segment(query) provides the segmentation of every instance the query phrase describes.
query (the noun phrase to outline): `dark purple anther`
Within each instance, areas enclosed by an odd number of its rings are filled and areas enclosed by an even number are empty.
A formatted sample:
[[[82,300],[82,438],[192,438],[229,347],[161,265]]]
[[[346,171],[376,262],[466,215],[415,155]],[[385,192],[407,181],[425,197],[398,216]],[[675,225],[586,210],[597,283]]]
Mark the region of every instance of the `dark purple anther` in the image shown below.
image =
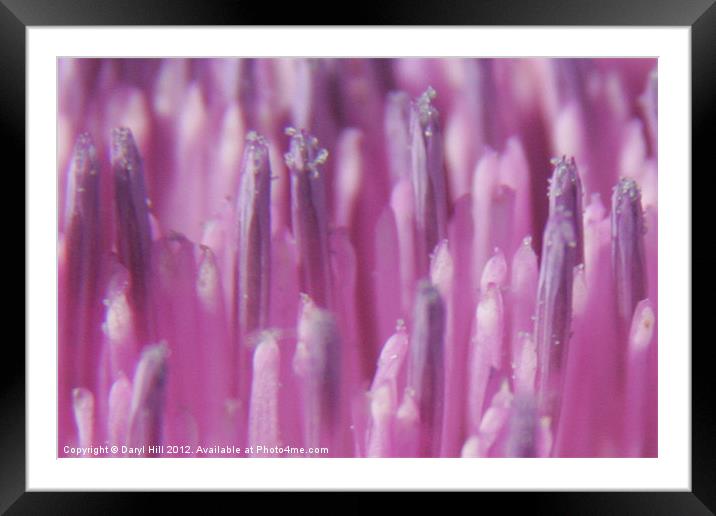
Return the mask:
[[[242,166],[237,209],[239,223],[238,246],[238,295],[239,323],[242,333],[246,334],[265,327],[268,322],[270,271],[270,198],[271,172],[268,156],[268,148],[264,139],[251,131],[247,137]]]
[[[96,353],[92,350],[95,321],[99,305],[97,292],[102,240],[99,206],[100,190],[100,176],[95,147],[89,134],[83,134],[78,137],[75,147],[69,175],[67,215],[67,229],[68,279],[67,304],[72,324],[68,325],[67,343],[72,347],[73,363],[70,383],[74,386],[93,387],[96,379],[93,373],[97,366],[91,362]]]
[[[78,138],[75,144],[69,177],[69,181],[67,189],[68,194],[67,213],[67,222],[71,225],[74,219],[78,219],[83,223],[99,227],[99,218],[98,213],[100,176],[95,147],[91,137],[88,133],[83,133]]]
[[[411,158],[412,180],[415,203],[416,245],[418,273],[422,274],[427,273],[430,255],[438,243],[447,237],[447,201],[445,184],[443,154],[443,145],[438,112],[431,103],[436,94],[430,86],[417,100],[412,107],[410,127],[411,139]]]
[[[420,455],[439,456],[441,437],[444,396],[444,338],[446,326],[446,310],[443,300],[436,287],[426,281],[419,283],[416,297],[414,311],[413,329],[411,337],[407,384],[416,399],[420,412],[421,429],[420,448]]]
[[[300,285],[301,290],[310,296],[317,305],[327,308],[331,308],[331,281],[328,251],[328,227],[324,178],[318,167],[326,161],[329,152],[319,147],[318,140],[305,131],[288,128],[285,133],[291,137],[290,150],[285,156],[285,162],[291,174],[291,194],[292,226],[293,234],[297,244],[299,257]]]
[[[550,215],[559,209],[572,219],[575,230],[577,257],[577,264],[584,263],[583,222],[583,194],[581,181],[574,158],[563,157],[559,159],[551,160],[555,167],[550,181],[549,194],[549,211]]]
[[[128,128],[117,128],[112,131],[111,159],[114,183],[117,235],[117,245],[120,261],[130,272],[132,300],[137,316],[140,338],[147,339],[150,325],[149,319],[148,285],[150,266],[150,253],[152,240],[142,162],[131,132]]]
[[[615,284],[617,295],[617,303],[620,321],[624,328],[629,329],[636,304],[647,297],[647,285],[644,248],[644,237],[645,229],[640,190],[636,182],[632,179],[622,178],[614,189],[612,201],[612,264],[615,276]]]
[[[567,347],[571,332],[572,312],[572,295],[574,268],[577,264],[577,242],[574,218],[558,207],[550,216],[544,234],[538,286],[536,319],[535,324],[535,339],[538,357],[538,387],[539,407],[541,415],[549,415],[556,424],[559,412],[563,377],[563,369],[566,364]]]

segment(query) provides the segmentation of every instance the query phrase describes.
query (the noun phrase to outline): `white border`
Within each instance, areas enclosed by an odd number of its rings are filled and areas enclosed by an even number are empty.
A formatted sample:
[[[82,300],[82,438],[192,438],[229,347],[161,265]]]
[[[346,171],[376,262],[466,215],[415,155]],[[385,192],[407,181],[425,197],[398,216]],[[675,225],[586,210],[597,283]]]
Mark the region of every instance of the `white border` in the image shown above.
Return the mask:
[[[28,270],[27,365],[27,490],[198,489],[216,490],[277,488],[290,489],[322,488],[331,489],[441,489],[690,490],[690,239],[690,28],[664,28],[290,28],[53,28],[27,28],[27,104]],[[660,302],[659,343],[659,459],[489,459],[483,460],[253,459],[56,459],[56,261],[56,57],[63,56],[243,56],[659,56],[659,278]]]

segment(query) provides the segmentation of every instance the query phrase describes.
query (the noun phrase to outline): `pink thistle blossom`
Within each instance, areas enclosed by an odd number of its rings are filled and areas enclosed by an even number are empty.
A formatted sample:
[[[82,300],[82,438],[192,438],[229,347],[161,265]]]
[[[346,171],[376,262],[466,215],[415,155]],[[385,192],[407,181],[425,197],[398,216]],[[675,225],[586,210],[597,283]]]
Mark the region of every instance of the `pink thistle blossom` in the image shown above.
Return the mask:
[[[563,59],[148,59],[62,59],[59,66],[59,338],[58,455],[69,457],[98,446],[103,456],[178,456],[168,446],[179,446],[179,456],[476,457],[657,456],[657,80],[655,60]]]

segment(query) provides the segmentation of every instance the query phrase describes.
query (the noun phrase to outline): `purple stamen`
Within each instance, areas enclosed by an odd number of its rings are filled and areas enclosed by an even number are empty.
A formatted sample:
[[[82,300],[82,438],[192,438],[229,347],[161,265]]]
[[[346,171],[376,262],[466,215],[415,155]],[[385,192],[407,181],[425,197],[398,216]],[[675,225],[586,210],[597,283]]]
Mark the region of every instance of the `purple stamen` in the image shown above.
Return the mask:
[[[622,178],[614,189],[612,201],[612,265],[615,277],[618,310],[621,323],[626,330],[631,323],[633,313],[637,303],[647,297],[647,285],[644,248],[644,238],[645,228],[641,200],[641,192],[636,182],[632,179]]]
[[[150,325],[148,320],[149,294],[148,286],[150,267],[150,258],[152,237],[150,225],[142,162],[131,132],[128,128],[117,128],[112,131],[111,161],[114,179],[118,254],[121,262],[130,272],[132,297],[140,328],[140,336],[147,338]]]
[[[413,191],[415,202],[415,221],[417,238],[416,245],[418,272],[427,273],[428,257],[438,243],[447,237],[447,202],[444,173],[443,146],[438,111],[432,104],[432,100],[436,95],[435,90],[428,88],[415,102],[412,107],[410,126],[411,142],[411,162]]]
[[[331,307],[331,282],[328,249],[328,226],[324,178],[318,167],[326,161],[329,152],[319,147],[318,140],[305,131],[288,128],[285,133],[291,137],[290,151],[285,155],[285,162],[291,173],[291,190],[292,228],[299,252],[300,287],[319,305],[325,307]]]
[[[243,161],[237,207],[239,222],[238,249],[238,290],[239,326],[244,335],[265,327],[268,322],[270,273],[270,203],[271,171],[268,158],[268,148],[264,139],[251,131],[247,137]]]
[[[418,286],[415,303],[413,326],[408,367],[407,385],[414,397],[419,408],[421,421],[420,454],[435,456],[439,455],[439,447],[442,428],[444,381],[444,339],[446,323],[446,312],[444,302],[437,289],[427,281],[423,281]]]
[[[575,231],[575,235],[577,255],[577,264],[584,263],[584,244],[582,215],[583,211],[583,193],[581,181],[574,158],[553,159],[551,163],[555,166],[549,188],[549,211],[550,215],[559,210],[572,219]]]
[[[558,208],[548,220],[544,235],[537,295],[537,310],[535,326],[535,340],[538,356],[538,391],[540,414],[552,415],[554,422],[558,419],[562,382],[562,369],[566,363],[567,347],[571,332],[572,312],[572,293],[574,269],[577,264],[578,243],[574,220],[570,214]]]
[[[97,353],[92,348],[92,339],[97,336],[93,327],[96,322],[98,277],[100,265],[102,235],[99,205],[100,197],[100,174],[95,147],[89,134],[82,134],[78,138],[74,148],[73,160],[69,174],[67,216],[68,283],[67,302],[71,317],[77,323],[68,326],[68,341],[74,348],[72,352],[74,356],[71,375],[74,384],[93,388],[96,378],[90,376],[97,366],[92,357]]]

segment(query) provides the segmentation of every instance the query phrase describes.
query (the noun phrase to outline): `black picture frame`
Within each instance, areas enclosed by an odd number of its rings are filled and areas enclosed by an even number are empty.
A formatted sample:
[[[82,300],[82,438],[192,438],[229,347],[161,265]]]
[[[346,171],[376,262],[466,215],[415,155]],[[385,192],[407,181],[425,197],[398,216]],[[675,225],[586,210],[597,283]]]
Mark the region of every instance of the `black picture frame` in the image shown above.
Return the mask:
[[[0,133],[7,175],[11,170],[25,170],[25,105],[26,28],[30,26],[63,25],[230,25],[302,23],[316,25],[315,12],[320,11],[331,24],[450,25],[592,25],[691,26],[692,122],[692,169],[713,170],[712,143],[707,128],[716,123],[716,5],[713,0],[577,0],[542,1],[536,0],[485,1],[423,2],[360,3],[361,7],[347,19],[345,5],[313,7],[301,3],[281,4],[281,8],[263,3],[240,0],[199,1],[195,0],[0,0]],[[498,500],[503,510],[526,506],[535,514],[714,514],[716,510],[716,426],[713,363],[707,357],[711,339],[695,340],[692,349],[692,492],[686,492],[477,494]],[[25,492],[25,354],[17,339],[8,339],[3,346],[2,373],[0,377],[0,412],[3,416],[0,431],[0,511],[9,514],[128,514],[146,508],[149,495],[142,493],[51,493]],[[352,510],[369,509],[373,502],[351,502]],[[186,503],[186,497],[163,497],[162,503]],[[669,344],[691,346],[690,341]]]

